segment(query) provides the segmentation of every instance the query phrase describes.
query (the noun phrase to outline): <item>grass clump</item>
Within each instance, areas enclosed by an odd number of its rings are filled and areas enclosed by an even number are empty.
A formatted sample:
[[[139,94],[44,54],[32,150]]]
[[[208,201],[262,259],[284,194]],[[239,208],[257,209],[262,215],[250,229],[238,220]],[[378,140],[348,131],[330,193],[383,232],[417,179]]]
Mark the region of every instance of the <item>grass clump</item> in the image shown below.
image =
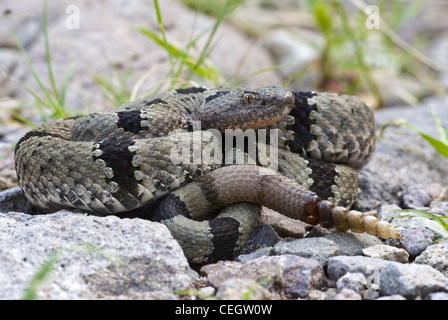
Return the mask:
[[[53,71],[48,30],[48,20],[46,2],[44,2],[43,19],[43,30],[45,45],[45,55],[48,74],[48,80],[50,84],[50,88],[46,87],[42,78],[37,73],[32,63],[23,46],[14,34],[13,36],[19,50],[26,63],[28,68],[36,83],[39,89],[37,90],[31,88],[19,80],[17,80],[22,87],[34,98],[31,107],[34,110],[38,109],[38,114],[45,120],[49,118],[56,119],[65,118],[74,115],[74,112],[67,107],[66,102],[66,95],[69,83],[75,64],[73,61],[68,67],[64,75],[63,81],[59,89],[56,83]],[[22,117],[20,113],[13,110],[11,114],[21,121],[33,127],[36,125],[28,119]]]
[[[189,40],[183,48],[169,42],[166,35],[161,12],[158,0],[154,0],[154,4],[159,28],[159,34],[142,26],[138,27],[139,31],[162,48],[167,52],[170,68],[167,78],[169,82],[168,88],[182,87],[189,84],[192,80],[193,76],[197,76],[202,80],[209,82],[218,87],[224,80],[222,74],[218,68],[209,60],[209,56],[215,46],[214,42],[214,38],[219,27],[222,22],[235,8],[235,1],[227,0],[222,2],[214,23],[210,29],[200,33],[196,36],[193,35],[194,29],[194,25],[190,33]],[[207,36],[204,46],[197,52],[198,42],[203,36]]]

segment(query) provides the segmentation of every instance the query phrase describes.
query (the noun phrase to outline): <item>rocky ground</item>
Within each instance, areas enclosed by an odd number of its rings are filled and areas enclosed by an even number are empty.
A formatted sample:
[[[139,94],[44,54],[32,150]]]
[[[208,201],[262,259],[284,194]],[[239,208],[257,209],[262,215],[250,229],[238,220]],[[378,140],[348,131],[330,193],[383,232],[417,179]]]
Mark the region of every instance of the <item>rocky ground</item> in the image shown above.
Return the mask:
[[[102,217],[64,211],[48,215],[37,215],[16,185],[11,147],[29,128],[15,124],[1,126],[0,150],[7,155],[1,158],[0,182],[4,191],[0,193],[0,299],[21,299],[28,290],[34,291],[40,299],[301,299],[448,299],[448,241],[437,241],[448,237],[448,231],[434,221],[414,215],[400,216],[394,209],[407,208],[423,209],[442,215],[448,215],[448,203],[446,195],[448,159],[440,155],[419,136],[405,128],[389,127],[378,141],[375,156],[360,172],[360,192],[357,207],[364,210],[378,210],[381,217],[396,226],[402,235],[401,240],[385,241],[366,234],[342,233],[310,227],[300,222],[280,218],[268,209],[263,212],[263,223],[254,239],[234,261],[224,261],[204,266],[190,266],[178,244],[163,225],[140,219],[121,219],[114,216]],[[77,56],[79,68],[74,69],[72,90],[67,98],[75,108],[82,109],[87,95],[93,109],[108,103],[95,89],[91,74],[105,71],[111,66],[101,56],[108,56],[114,64],[124,64],[133,57],[134,61],[132,72],[136,79],[146,71],[145,66],[157,64],[164,59],[163,51],[137,33],[133,39],[123,36],[130,20],[135,23],[145,23],[148,14],[154,14],[152,5],[136,0],[131,7],[124,1],[115,0],[105,11],[102,2],[72,1],[49,5],[49,29],[57,70],[63,70]],[[232,26],[224,25],[220,32],[222,40],[214,51],[213,61],[218,61],[228,77],[239,67],[234,64],[243,48],[251,49],[250,59],[245,60],[243,75],[272,64],[271,56],[265,48],[248,46],[248,39]],[[448,128],[448,98],[432,97],[415,107],[402,106],[376,111],[377,128],[388,121],[404,118],[429,134],[438,135],[430,107],[435,107],[444,125]],[[6,7],[28,14],[15,16],[8,25],[17,28],[19,38],[24,43],[38,72],[46,72],[42,37],[38,35],[41,7],[6,0]],[[182,32],[195,19],[199,30],[212,24],[213,20],[202,15],[198,17],[175,1],[163,1],[163,11],[169,37],[182,41]],[[9,72],[31,86],[33,81],[4,26],[0,23],[0,33],[6,35],[0,44],[0,59]],[[62,27],[65,20],[65,6],[75,3],[89,12],[79,34],[73,33]],[[19,99],[27,97],[22,88],[5,76],[2,80],[2,95]],[[281,81],[281,75],[271,72],[247,80],[246,86],[258,86]],[[45,280],[35,283],[33,279],[46,265],[50,265]],[[153,77],[159,79],[164,75],[163,64]],[[260,237],[263,241],[262,248],[249,252],[260,244]],[[64,72],[55,71],[58,77]],[[9,108],[2,102],[1,108]]]

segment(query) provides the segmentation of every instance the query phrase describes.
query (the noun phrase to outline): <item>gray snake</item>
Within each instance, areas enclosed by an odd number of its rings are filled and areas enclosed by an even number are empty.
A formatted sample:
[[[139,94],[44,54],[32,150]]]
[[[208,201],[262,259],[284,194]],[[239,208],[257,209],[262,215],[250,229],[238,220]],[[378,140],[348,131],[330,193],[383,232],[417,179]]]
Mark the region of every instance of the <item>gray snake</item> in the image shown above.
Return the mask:
[[[190,262],[203,263],[230,257],[242,246],[257,223],[261,204],[292,218],[342,231],[367,232],[384,238],[400,236],[392,226],[373,215],[348,210],[355,200],[358,189],[356,169],[361,167],[370,159],[375,147],[374,117],[370,108],[353,96],[311,92],[291,92],[275,85],[254,90],[231,88],[208,89],[200,87],[174,90],[120,106],[117,111],[98,113],[49,122],[30,131],[17,143],[15,153],[16,169],[20,186],[31,203],[46,214],[65,208],[100,214],[115,214],[137,210],[146,210],[151,219],[164,223],[181,245]],[[264,164],[260,153],[256,154],[253,165],[245,164],[223,163],[224,151],[213,149],[211,158],[196,160],[193,152],[180,162],[173,161],[173,150],[179,151],[180,144],[189,149],[210,150],[210,140],[202,138],[195,139],[194,127],[199,122],[202,130],[213,130],[215,138],[231,129],[262,132],[281,132],[274,140],[279,146],[275,172]],[[256,148],[266,147],[269,154],[274,154],[273,141],[257,141]],[[214,219],[198,221],[203,215],[221,210]],[[236,150],[231,150],[231,159],[235,154]],[[249,146],[244,151],[247,156]]]

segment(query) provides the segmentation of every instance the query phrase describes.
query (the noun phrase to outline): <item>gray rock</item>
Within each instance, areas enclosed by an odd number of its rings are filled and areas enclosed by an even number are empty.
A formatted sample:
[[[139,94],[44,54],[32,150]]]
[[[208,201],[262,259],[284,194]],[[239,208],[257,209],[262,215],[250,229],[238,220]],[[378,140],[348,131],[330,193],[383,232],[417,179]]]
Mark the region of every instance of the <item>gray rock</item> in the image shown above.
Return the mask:
[[[273,247],[267,247],[258,249],[257,250],[247,254],[242,254],[238,256],[235,260],[235,261],[243,263],[246,263],[257,258],[264,256],[269,256],[271,252],[272,248]]]
[[[390,222],[395,218],[399,217],[402,213],[396,210],[403,210],[399,206],[395,204],[390,204],[392,205],[382,205],[378,211],[378,215],[382,218],[380,219]]]
[[[310,290],[310,291],[306,298],[308,300],[326,300],[327,298],[327,292],[321,291],[322,290],[312,289],[314,290]],[[328,289],[335,293],[333,295],[333,296],[337,294],[338,293],[333,291],[335,291],[337,290],[333,288]]]
[[[367,247],[375,245],[382,244],[382,241],[377,237],[364,233],[354,233],[349,231],[345,233],[341,232],[333,232],[325,236],[325,238],[335,242],[340,250],[339,254],[348,256],[355,255],[362,255],[362,250]]]
[[[273,210],[263,207],[260,217],[261,221],[265,222],[272,226],[272,227],[279,236],[283,237],[302,238],[307,232],[306,228],[307,224],[299,220],[293,219],[285,216]]]
[[[448,216],[448,201],[441,201],[438,199],[434,200],[430,203],[431,213],[438,214],[436,215]]]
[[[345,288],[352,290],[358,293],[360,293],[366,288],[367,282],[366,277],[361,273],[355,273],[347,272],[346,274],[337,280],[336,285],[338,290],[340,291]]]
[[[291,255],[284,255],[280,256],[266,256],[255,259],[245,264],[231,261],[221,261],[215,264],[207,265],[201,268],[201,272],[205,274],[211,285],[218,288],[229,278],[233,278],[252,279],[266,288],[271,291],[282,291],[287,297],[294,298],[305,298],[312,289],[319,289],[324,285],[325,279],[323,268],[318,262],[314,260]]]
[[[378,209],[382,205],[400,204],[402,196],[411,186],[420,185],[424,186],[433,183],[438,183],[442,185],[448,185],[448,176],[445,171],[448,166],[448,158],[442,156],[420,136],[408,129],[401,127],[388,127],[381,138],[377,140],[376,150],[371,160],[360,172],[359,181],[362,192],[358,198],[358,205],[365,210]],[[429,106],[434,104],[444,127],[448,126],[447,122],[448,116],[448,98],[429,100],[413,109],[406,106],[379,110],[375,112],[376,125],[378,129],[388,121],[400,119],[404,119],[431,135],[438,137],[438,133]]]
[[[409,254],[405,250],[390,246],[386,245],[376,245],[371,247],[365,248],[362,251],[364,255],[369,257],[378,258],[385,260],[394,261],[404,263],[408,262]]]
[[[429,246],[418,256],[417,256],[414,262],[420,264],[426,264],[431,266],[443,274],[448,278],[448,241],[443,241]]]
[[[402,264],[395,262],[390,262],[386,267],[381,270],[380,277],[380,293],[387,296],[391,295],[398,294],[408,299],[414,299],[418,297],[424,298],[429,294],[433,292],[448,292],[448,279],[441,273],[428,265],[410,264]]]
[[[322,266],[326,266],[329,258],[335,256],[339,254],[339,248],[334,241],[329,240],[324,238],[319,237],[317,238],[305,238],[292,241],[289,242],[283,241],[278,242],[272,249],[271,254],[275,255],[290,254],[313,259],[317,260]]]
[[[291,75],[291,73],[295,72],[319,57],[319,51],[313,44],[323,45],[324,41],[320,34],[313,32],[307,32],[304,30],[298,29],[293,33],[284,29],[276,28],[265,33],[262,39],[263,43],[271,52],[275,58],[278,64],[283,64],[288,66],[280,69],[284,76],[287,77]]]
[[[4,191],[0,192],[0,212],[7,213],[11,211],[18,212],[25,212],[31,214],[39,212],[34,208],[24,195],[20,187],[13,187],[15,188],[8,189]]]
[[[333,300],[362,300],[362,296],[357,292],[351,289],[345,288],[343,288],[339,293],[334,296]]]
[[[269,290],[273,290],[282,287],[282,271],[279,265],[275,263],[266,264],[258,268],[252,265],[253,260],[245,264],[234,261],[220,261],[216,263],[203,266],[200,270],[201,274],[205,275],[208,281],[213,287],[218,288],[227,280],[231,278],[250,279],[257,282],[262,283],[263,286]],[[263,258],[258,258],[257,260]]]
[[[427,191],[425,190],[424,189],[422,185],[411,185],[405,192],[402,197],[402,203],[403,201],[404,208],[416,209],[420,209],[426,207],[430,204],[431,198]]]
[[[425,298],[428,300],[448,300],[448,293],[446,292],[438,292],[436,293],[431,293]]]
[[[129,70],[128,88],[130,92],[134,83],[147,72],[151,70],[151,77],[147,78],[143,87],[150,92],[165,80],[169,72],[168,54],[163,48],[131,26],[140,26],[151,29],[153,21],[157,21],[156,12],[152,3],[144,0],[137,0],[130,3],[118,2],[110,5],[102,1],[90,2],[85,0],[48,2],[48,31],[51,49],[53,71],[57,84],[62,84],[64,75],[71,62],[76,61],[67,93],[67,105],[80,110],[85,108],[86,100],[92,105],[112,107],[92,75],[97,75],[108,79],[114,76],[113,67],[123,74]],[[229,24],[222,23],[216,32],[215,39],[219,39],[211,53],[210,58],[227,79],[233,76],[254,74],[243,81],[247,86],[260,86],[282,82],[274,70],[255,74],[258,70],[273,65],[269,54],[260,44],[251,44],[244,34]],[[8,21],[0,26],[0,35],[9,35],[9,28],[13,29],[26,48],[34,67],[46,86],[50,87],[47,78],[47,66],[45,61],[44,42],[42,28],[42,4],[38,2],[28,2],[22,4],[12,0],[3,0],[2,5],[16,13],[9,16]],[[168,41],[183,49],[189,40],[198,37],[197,47],[200,51],[205,44],[209,31],[202,37],[198,36],[213,26],[215,19],[189,9],[178,1],[166,0],[160,5]],[[32,88],[37,87],[23,59],[19,59],[19,64],[12,75]],[[80,21],[79,29],[72,29],[65,27],[69,16],[65,10],[70,4],[79,7]],[[10,81],[4,96],[16,96],[21,99],[29,96],[16,81]],[[250,51],[250,59],[246,59],[248,47]],[[109,28],[112,20],[115,28]],[[210,79],[208,85],[212,86],[214,82]]]
[[[361,256],[337,256],[329,259],[328,263],[327,272],[330,279],[336,281],[348,272],[355,273],[362,273],[366,278],[368,283],[377,283],[379,278],[379,272],[391,262],[377,258],[373,258]]]
[[[416,228],[400,229],[401,238],[397,239],[389,239],[385,242],[392,246],[402,248],[409,253],[409,258],[413,260],[417,256],[421,254],[427,247],[433,243],[433,239],[434,235],[427,229],[422,227],[420,228]]]
[[[38,283],[36,292],[39,299],[152,299],[175,298],[173,292],[188,287],[195,273],[191,270],[178,243],[174,240],[166,227],[158,223],[137,219],[120,219],[114,216],[100,217],[72,213],[64,210],[53,214],[32,216],[21,213],[0,214],[0,258],[2,262],[0,266],[0,299],[18,299],[24,296],[25,291],[30,287],[31,279],[37,274],[44,264],[54,259],[45,280]]]
[[[415,228],[415,229],[420,228],[425,228],[431,232],[434,240],[445,237],[448,237],[448,231],[435,221],[425,217],[415,215],[411,215],[403,216],[399,218],[396,218],[390,223],[394,226],[398,228],[404,228],[408,229]]]
[[[406,298],[400,295],[393,295],[389,296],[386,296],[380,297],[374,300],[406,300]]]
[[[225,300],[266,300],[279,299],[279,296],[272,293],[255,281],[251,279],[231,278],[222,283],[217,291],[216,296],[218,299]]]

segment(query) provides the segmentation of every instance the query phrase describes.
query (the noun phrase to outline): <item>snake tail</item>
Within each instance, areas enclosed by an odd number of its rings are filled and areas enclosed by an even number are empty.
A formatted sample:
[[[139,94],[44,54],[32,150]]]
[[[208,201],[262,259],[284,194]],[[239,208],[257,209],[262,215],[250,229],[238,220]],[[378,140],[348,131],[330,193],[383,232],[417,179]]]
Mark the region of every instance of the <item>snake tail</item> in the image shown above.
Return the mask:
[[[317,195],[292,180],[265,168],[249,165],[238,165],[219,168],[206,174],[203,178],[187,188],[181,187],[163,199],[155,211],[153,220],[162,222],[168,227],[175,238],[181,243],[187,257],[191,261],[199,263],[210,262],[229,258],[238,251],[241,246],[248,238],[243,239],[239,236],[246,233],[241,230],[257,224],[260,206],[265,206],[294,219],[300,220],[312,225],[319,224],[326,228],[334,227],[339,231],[344,232],[348,230],[359,233],[365,232],[386,239],[390,237],[396,238],[400,236],[394,227],[387,222],[381,221],[375,215],[347,209],[339,206],[333,206],[328,200],[323,200]],[[195,221],[220,208],[227,208],[212,220]],[[178,229],[178,225],[190,225],[188,233],[192,232],[196,233],[196,240],[192,242],[193,237],[184,230]],[[213,238],[208,237],[198,238],[200,234],[204,235],[214,234]],[[204,248],[209,251],[198,255],[198,251]],[[213,232],[204,232],[205,228]],[[199,256],[206,258],[197,260]]]

